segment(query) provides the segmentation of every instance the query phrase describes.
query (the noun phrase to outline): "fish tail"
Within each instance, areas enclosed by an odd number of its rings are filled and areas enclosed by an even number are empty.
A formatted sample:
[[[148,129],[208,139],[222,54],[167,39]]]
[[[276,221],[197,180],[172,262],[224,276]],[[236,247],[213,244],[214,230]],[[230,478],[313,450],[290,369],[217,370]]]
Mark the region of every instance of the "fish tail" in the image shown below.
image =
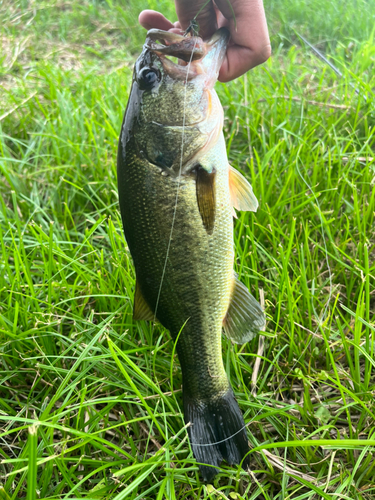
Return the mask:
[[[246,469],[249,464],[249,449],[247,435],[242,413],[230,387],[228,391],[208,401],[199,401],[184,394],[184,414],[186,423],[190,422],[188,433],[193,452],[204,480],[209,482],[218,472],[217,468],[224,459],[230,465],[242,463],[242,467]]]

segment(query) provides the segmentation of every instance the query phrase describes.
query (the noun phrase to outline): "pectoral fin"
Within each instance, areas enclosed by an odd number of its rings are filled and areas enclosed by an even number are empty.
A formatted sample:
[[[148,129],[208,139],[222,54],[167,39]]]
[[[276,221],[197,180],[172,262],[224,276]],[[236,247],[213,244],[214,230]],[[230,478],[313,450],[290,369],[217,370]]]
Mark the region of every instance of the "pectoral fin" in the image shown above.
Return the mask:
[[[251,186],[242,174],[232,167],[230,165],[229,172],[229,183],[231,200],[232,206],[238,210],[243,211],[256,211],[258,207],[258,201],[254,194]]]
[[[140,290],[138,282],[136,280],[135,292],[134,297],[133,316],[133,320],[142,320],[151,321],[155,320],[155,316],[151,309],[145,300]]]
[[[264,313],[260,305],[254,297],[249,292],[246,286],[234,276],[232,295],[230,304],[226,315],[223,322],[224,334],[234,342],[240,344],[246,343],[256,336],[261,331],[265,329],[266,322]]]
[[[196,193],[198,206],[203,224],[208,234],[212,234],[215,222],[216,206],[215,178],[216,176],[215,170],[210,173],[200,166],[199,165],[196,170]]]

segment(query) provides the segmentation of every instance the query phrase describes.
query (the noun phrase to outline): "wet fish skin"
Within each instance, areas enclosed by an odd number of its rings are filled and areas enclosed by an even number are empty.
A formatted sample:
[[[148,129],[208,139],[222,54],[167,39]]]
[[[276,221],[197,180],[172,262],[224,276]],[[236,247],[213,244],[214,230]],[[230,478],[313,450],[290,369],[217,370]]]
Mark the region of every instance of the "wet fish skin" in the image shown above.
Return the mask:
[[[223,326],[235,342],[247,341],[265,326],[264,316],[260,306],[233,274],[233,207],[256,210],[256,200],[248,183],[229,167],[222,129],[223,114],[219,100],[213,88],[229,36],[222,30],[208,43],[189,40],[190,47],[198,47],[202,56],[188,66],[174,65],[165,56],[170,46],[172,54],[187,59],[187,44],[183,38],[163,32],[149,34],[142,53],[136,62],[132,87],[119,141],[118,160],[118,182],[120,205],[125,235],[134,263],[137,276],[133,319],[158,319],[170,332],[174,340],[178,339],[176,347],[182,371],[185,422],[191,422],[188,432],[194,454],[199,464],[204,480],[211,480],[223,459],[232,464],[248,465],[248,442],[243,419],[223,366],[221,340]],[[174,225],[170,244],[172,220]],[[158,37],[162,43],[156,43]]]

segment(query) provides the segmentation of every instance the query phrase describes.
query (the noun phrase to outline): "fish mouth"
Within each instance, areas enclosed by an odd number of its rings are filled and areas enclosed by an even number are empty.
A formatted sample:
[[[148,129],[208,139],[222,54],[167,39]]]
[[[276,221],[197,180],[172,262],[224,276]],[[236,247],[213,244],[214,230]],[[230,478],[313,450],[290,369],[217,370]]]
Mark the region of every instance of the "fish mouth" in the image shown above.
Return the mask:
[[[173,78],[184,79],[190,80],[200,74],[205,73],[209,76],[209,80],[216,81],[218,73],[225,55],[227,45],[229,38],[229,33],[227,29],[221,27],[209,40],[205,42],[198,36],[186,36],[171,32],[155,29],[149,30],[146,38],[145,47],[157,55],[162,64],[165,71]],[[178,59],[178,64],[172,61],[167,57],[173,57]]]
[[[148,31],[145,45],[151,50],[160,54],[167,56],[176,57],[185,62],[195,61],[203,58],[205,54],[205,44],[200,37],[188,37],[171,32],[164,31],[162,30],[152,29]]]

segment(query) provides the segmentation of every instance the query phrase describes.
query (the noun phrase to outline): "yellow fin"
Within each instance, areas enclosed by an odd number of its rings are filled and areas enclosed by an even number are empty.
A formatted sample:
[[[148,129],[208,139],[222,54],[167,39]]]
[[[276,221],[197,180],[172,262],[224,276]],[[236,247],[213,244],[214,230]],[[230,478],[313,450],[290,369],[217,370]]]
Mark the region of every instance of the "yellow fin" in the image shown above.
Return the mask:
[[[136,282],[134,298],[133,315],[133,320],[143,320],[152,321],[155,319],[154,314],[149,306],[146,302],[140,290],[139,284],[137,280]]]
[[[254,194],[251,186],[242,174],[235,169],[229,165],[229,183],[231,200],[232,206],[238,210],[243,211],[256,211],[258,207],[258,201]]]
[[[224,334],[234,342],[240,344],[246,343],[256,336],[259,332],[264,330],[266,325],[265,316],[263,311],[259,303],[250,293],[245,285],[234,276],[231,300],[228,310],[223,322]]]
[[[204,226],[208,234],[212,234],[215,221],[216,207],[215,172],[208,173],[202,166],[198,166],[196,173],[196,191],[198,207],[202,220]]]

